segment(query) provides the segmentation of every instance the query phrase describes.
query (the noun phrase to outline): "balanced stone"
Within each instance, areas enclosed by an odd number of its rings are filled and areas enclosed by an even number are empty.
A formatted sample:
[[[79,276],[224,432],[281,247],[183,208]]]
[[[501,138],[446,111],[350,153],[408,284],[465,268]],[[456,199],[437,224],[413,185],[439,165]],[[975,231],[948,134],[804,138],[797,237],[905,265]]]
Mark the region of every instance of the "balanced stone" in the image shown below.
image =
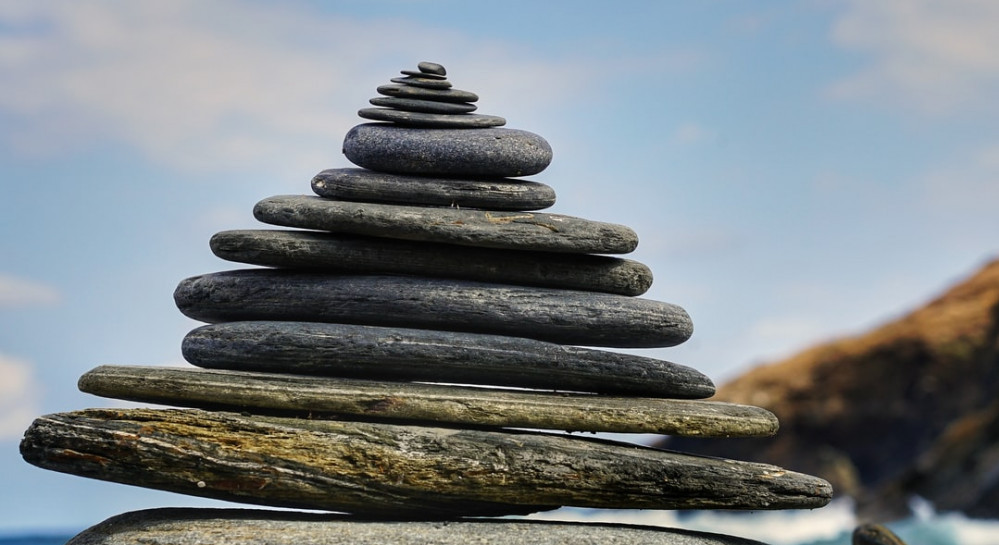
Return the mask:
[[[317,417],[334,415],[350,419],[371,419],[418,423],[427,422],[464,427],[507,427],[592,432],[627,433],[649,433],[680,436],[720,437],[765,437],[775,434],[779,425],[774,414],[761,408],[722,402],[504,390],[448,385],[382,381],[223,370],[128,366],[100,366],[82,375],[78,383],[81,391],[105,397],[186,407]]]
[[[42,468],[105,480],[223,500],[295,508],[341,511],[363,515],[430,518],[469,515],[519,514],[561,506],[636,509],[779,509],[820,507],[830,502],[831,486],[821,479],[764,464],[694,456],[602,440],[524,432],[451,429],[356,422],[253,416],[196,410],[96,409],[40,416],[26,432],[19,448],[25,460]]]
[[[542,137],[526,131],[502,128],[489,128],[473,130],[434,128],[410,128],[387,124],[374,123],[355,126],[347,134],[343,143],[343,151],[349,161],[358,166],[372,170],[401,174],[491,177],[497,178],[529,176],[543,171],[552,161],[552,149]]]
[[[475,114],[445,114],[423,113],[383,108],[364,108],[358,111],[358,115],[363,118],[379,121],[387,121],[406,126],[438,128],[483,128],[504,126],[507,120],[498,116]]]
[[[402,84],[431,89],[450,89],[453,85],[445,79],[433,78],[427,78],[422,76],[414,76],[398,77],[390,79],[392,82]]]
[[[466,545],[474,543],[496,545],[604,545],[618,543],[633,545],[765,545],[758,542],[718,534],[659,527],[613,524],[516,520],[410,521],[365,520],[345,515],[246,509],[163,508],[130,512],[113,517],[80,533],[69,541],[67,545],[201,545],[208,543],[232,545],[366,545],[405,544]]]
[[[447,208],[436,208],[341,201],[301,195],[267,197],[255,205],[253,212],[256,219],[267,224],[325,231],[487,248],[575,253],[625,254],[634,250],[638,243],[637,233],[625,226],[561,215],[526,212],[510,212]]]
[[[424,61],[417,64],[421,73],[437,75],[442,76],[446,76],[446,71],[445,67],[437,63]]]
[[[411,70],[403,70],[399,71],[404,75],[425,78],[442,80],[446,79],[446,75],[443,75]]]
[[[715,394],[712,380],[695,369],[667,361],[635,355],[555,344],[525,338],[420,329],[300,322],[248,321],[205,325],[187,333],[182,344],[183,357],[190,363],[206,368],[362,378],[371,377],[387,380],[462,383],[666,398],[706,398]]]
[[[874,523],[867,523],[859,526],[855,529],[852,535],[852,545],[905,545],[904,541],[888,528],[883,525]]]
[[[447,102],[477,102],[479,97],[474,93],[467,91],[455,89],[431,89],[403,84],[392,83],[379,86],[375,89],[379,94],[396,97],[409,98]]]
[[[396,276],[342,275],[266,269],[250,269],[200,275],[183,280],[173,294],[177,307],[188,317],[208,323],[263,320],[343,323],[505,335],[573,345],[639,348],[674,346],[687,340],[692,333],[692,323],[686,312],[676,305],[647,299],[592,292],[514,286],[448,279]]]
[[[388,97],[376,97],[370,99],[368,103],[377,106],[389,107],[398,110],[416,112],[446,114],[455,114],[468,113],[476,110],[478,106],[468,103],[454,103],[434,101]]]
[[[216,256],[231,261],[256,265],[362,274],[401,274],[462,279],[507,284],[526,285],[637,296],[647,291],[652,282],[652,274],[648,267],[636,261],[592,254],[568,254],[474,248],[452,245],[307,231],[247,230],[219,232],[211,238],[210,245]]]
[[[550,186],[533,181],[513,179],[468,179],[390,174],[355,168],[325,169],[312,179],[312,189],[319,196],[331,199],[374,203],[407,204],[500,210],[527,211],[548,208],[555,203],[556,193]]]

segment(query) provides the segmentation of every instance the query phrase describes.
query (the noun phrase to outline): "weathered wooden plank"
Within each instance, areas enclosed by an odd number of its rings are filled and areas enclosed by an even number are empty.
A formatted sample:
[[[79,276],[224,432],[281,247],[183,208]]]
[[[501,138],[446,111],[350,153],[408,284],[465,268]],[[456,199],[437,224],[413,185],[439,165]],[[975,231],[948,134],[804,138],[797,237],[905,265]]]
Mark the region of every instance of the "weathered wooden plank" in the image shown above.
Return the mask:
[[[231,261],[266,266],[364,274],[406,274],[474,280],[487,282],[613,293],[634,296],[643,294],[652,285],[652,273],[648,267],[636,261],[600,255],[555,253],[488,249],[374,237],[301,231],[257,230],[222,231],[214,235],[210,242],[211,249],[218,257]]]
[[[645,299],[601,293],[524,287],[456,280],[418,277],[321,274],[282,270],[254,269],[207,274],[183,280],[173,294],[177,306],[187,316],[208,323],[257,320],[346,323],[470,332],[524,337],[563,344],[638,348],[672,346],[687,340],[692,333],[692,324],[686,312],[676,305]]]
[[[346,418],[393,420],[403,422],[485,427],[513,427],[573,431],[623,433],[655,433],[669,435],[711,437],[756,437],[773,435],[778,429],[778,419],[767,410],[751,406],[709,401],[603,396],[598,395],[515,391],[444,385],[237,371],[130,366],[100,366],[82,375],[78,382],[81,391],[106,397],[176,406],[301,416],[335,415]]]
[[[403,328],[305,322],[254,321],[250,322],[229,322],[203,326],[188,333],[182,344],[183,356],[192,364],[207,368],[381,379],[490,385],[666,398],[707,398],[714,394],[715,388],[710,378],[690,367],[649,357],[561,345],[526,338]]]
[[[305,195],[286,195],[265,198],[254,206],[254,216],[260,221],[269,224],[315,230],[491,248],[572,253],[625,254],[634,250],[638,243],[637,233],[625,226],[562,215],[531,212],[513,212],[410,206],[340,201]]]
[[[40,417],[29,427],[21,444],[22,457],[39,467],[93,478],[237,502],[386,516],[441,517],[522,513],[563,505],[605,508],[671,509],[685,508],[780,509],[821,507],[830,501],[831,487],[823,480],[764,464],[693,456],[637,446],[558,435],[403,426],[367,423],[246,416],[197,410],[93,409]]]

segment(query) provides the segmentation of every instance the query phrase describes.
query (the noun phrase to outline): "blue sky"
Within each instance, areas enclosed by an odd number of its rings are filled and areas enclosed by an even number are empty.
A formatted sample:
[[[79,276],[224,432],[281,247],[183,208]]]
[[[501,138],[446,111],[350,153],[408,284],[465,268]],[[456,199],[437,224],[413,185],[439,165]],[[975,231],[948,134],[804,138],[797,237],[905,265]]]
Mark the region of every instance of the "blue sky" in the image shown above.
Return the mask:
[[[76,377],[99,364],[181,365],[180,339],[196,325],[173,306],[172,290],[186,276],[237,267],[212,257],[207,240],[218,230],[257,227],[250,212],[255,201],[274,194],[308,193],[311,176],[325,168],[350,166],[339,151],[343,137],[378,86],[422,60],[444,63],[454,86],[480,94],[480,112],[507,117],[508,126],[541,134],[554,148],[553,164],[532,179],[552,185],[559,195],[553,212],[630,225],[641,237],[633,257],[651,266],[657,280],[646,297],[681,304],[694,318],[695,335],[681,347],[642,352],[697,367],[719,381],[822,340],[854,333],[910,310],[999,254],[999,23],[999,4],[986,0],[935,2],[921,0],[764,2],[408,1],[266,2],[232,1],[0,1],[0,467],[0,531],[45,528],[78,529],[128,509],[207,502],[37,470],[21,461],[16,444],[33,417],[45,413],[117,404],[76,392]]]

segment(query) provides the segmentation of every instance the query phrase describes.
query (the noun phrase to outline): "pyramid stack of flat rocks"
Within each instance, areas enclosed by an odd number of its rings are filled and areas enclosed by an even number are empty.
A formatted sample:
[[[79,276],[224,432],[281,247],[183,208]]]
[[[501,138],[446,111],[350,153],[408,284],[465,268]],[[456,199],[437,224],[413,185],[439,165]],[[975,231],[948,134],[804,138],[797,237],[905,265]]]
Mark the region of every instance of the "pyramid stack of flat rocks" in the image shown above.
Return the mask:
[[[20,448],[26,460],[44,468],[116,482],[247,504],[339,512],[325,517],[264,511],[186,510],[138,512],[83,532],[73,543],[134,543],[137,530],[145,543],[206,542],[197,528],[236,527],[215,543],[248,543],[269,531],[273,542],[356,543],[410,543],[415,534],[443,544],[485,539],[489,543],[605,543],[616,535],[635,543],[746,543],[738,538],[661,529],[464,519],[468,517],[523,515],[564,506],[615,509],[782,509],[819,507],[830,501],[831,489],[825,481],[770,465],[694,456],[564,432],[644,433],[717,437],[765,437],[777,432],[777,418],[761,408],[704,400],[715,392],[711,379],[691,367],[609,348],[669,347],[686,341],[693,331],[690,318],[680,306],[641,297],[653,280],[648,266],[619,256],[634,251],[639,239],[629,227],[541,211],[556,201],[552,187],[522,177],[541,173],[553,159],[550,145],[539,135],[503,127],[503,118],[473,113],[478,96],[452,87],[441,64],[422,63],[383,86],[359,116],[372,121],[350,129],[342,152],[357,168],[326,169],[312,180],[313,195],[285,195],[261,199],[252,212],[259,221],[277,228],[220,232],[209,243],[218,258],[251,266],[188,278],[175,289],[175,301],[182,313],[205,324],[183,338],[183,355],[194,367],[100,366],[79,378],[82,391],[101,396],[182,408],[93,409],[39,417],[27,432]]]

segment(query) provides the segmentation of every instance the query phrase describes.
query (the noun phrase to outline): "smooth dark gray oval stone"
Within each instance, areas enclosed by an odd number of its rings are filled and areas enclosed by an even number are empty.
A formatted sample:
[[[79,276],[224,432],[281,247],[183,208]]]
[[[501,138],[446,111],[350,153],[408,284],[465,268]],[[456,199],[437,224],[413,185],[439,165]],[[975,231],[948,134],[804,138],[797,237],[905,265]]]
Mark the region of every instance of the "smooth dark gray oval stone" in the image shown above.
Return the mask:
[[[108,519],[76,535],[65,545],[304,545],[417,545],[421,544],[450,545],[486,544],[491,545],[600,545],[617,544],[640,545],[766,545],[759,542],[725,535],[659,527],[616,524],[527,520],[493,519],[450,521],[419,521],[389,520],[367,520],[353,516],[269,510],[198,508],[159,508],[125,513]]]
[[[432,74],[442,76],[446,75],[446,71],[445,67],[437,63],[423,61],[418,63],[418,69],[423,73]]]
[[[407,76],[403,77],[390,78],[392,82],[407,85],[431,89],[449,89],[453,86],[450,82],[445,79],[433,78],[428,78],[421,76]]]
[[[388,107],[399,110],[415,112],[447,114],[471,113],[477,109],[477,105],[466,103],[453,103],[391,97],[375,97],[368,100],[372,105],[379,106]]]
[[[362,236],[296,231],[245,230],[221,232],[213,236],[210,243],[213,252],[220,258],[235,262],[276,267],[362,274],[401,274],[474,280],[488,282],[612,293],[634,296],[643,294],[652,284],[652,275],[648,267],[635,261],[587,254],[556,254],[544,252],[523,252],[512,250],[494,250]]]
[[[553,188],[541,183],[519,179],[469,179],[398,175],[356,168],[326,169],[312,179],[311,185],[314,192],[321,197],[332,199],[374,203],[405,204],[520,211],[537,210],[550,207],[555,203],[556,194]]]
[[[511,212],[448,208],[438,208],[338,201],[312,196],[291,195],[269,197],[257,203],[253,212],[256,219],[267,224],[325,231],[488,248],[575,253],[625,254],[634,250],[638,243],[637,235],[628,227],[561,215],[530,212]]]
[[[428,384],[209,369],[129,366],[100,366],[82,375],[78,383],[81,391],[104,397],[174,406],[308,417],[337,416],[350,419],[396,421],[400,423],[431,423],[463,427],[520,428],[613,433],[649,433],[679,436],[716,437],[771,437],[778,429],[777,417],[765,409],[723,402],[636,397],[621,397],[483,388],[437,384]]]
[[[827,481],[771,465],[697,456],[575,436],[256,416],[195,410],[95,409],[42,416],[32,423],[19,446],[24,460],[42,468],[93,478],[204,497],[282,507],[339,511],[371,516],[427,519],[458,516],[520,514],[560,506],[631,509],[781,509],[821,507],[829,502],[833,491]]]
[[[203,326],[188,333],[181,344],[184,358],[191,363],[204,368],[312,375],[489,385],[667,398],[706,398],[715,394],[712,380],[695,369],[667,361],[634,355],[569,346],[515,337],[417,329],[322,323],[253,321],[221,323]]]
[[[507,335],[573,345],[642,348],[673,346],[688,340],[694,328],[685,310],[675,305],[646,299],[600,293],[524,287],[445,279],[399,276],[367,276],[324,274],[268,269],[250,269],[207,274],[182,280],[174,294],[176,305],[188,317],[209,323],[260,320],[341,323]]]
[[[364,108],[358,111],[358,115],[362,118],[379,121],[387,121],[402,125],[416,127],[449,128],[481,128],[498,127],[506,124],[506,120],[498,116],[475,114],[445,114],[423,113],[383,108]]]
[[[441,80],[446,79],[446,75],[443,75],[411,70],[403,70],[399,72],[407,76],[421,77],[425,78],[434,79],[439,79]]]
[[[432,128],[410,128],[382,123],[369,123],[353,127],[347,134],[343,143],[343,153],[355,165],[377,171],[404,174],[462,176],[500,178],[529,176],[543,171],[552,161],[552,149],[542,137],[526,131],[503,128],[488,128],[475,130]]]
[[[413,98],[449,102],[476,102],[480,98],[476,94],[471,92],[457,89],[430,89],[408,85],[394,83],[382,85],[376,88],[377,92],[382,95],[406,98]]]

